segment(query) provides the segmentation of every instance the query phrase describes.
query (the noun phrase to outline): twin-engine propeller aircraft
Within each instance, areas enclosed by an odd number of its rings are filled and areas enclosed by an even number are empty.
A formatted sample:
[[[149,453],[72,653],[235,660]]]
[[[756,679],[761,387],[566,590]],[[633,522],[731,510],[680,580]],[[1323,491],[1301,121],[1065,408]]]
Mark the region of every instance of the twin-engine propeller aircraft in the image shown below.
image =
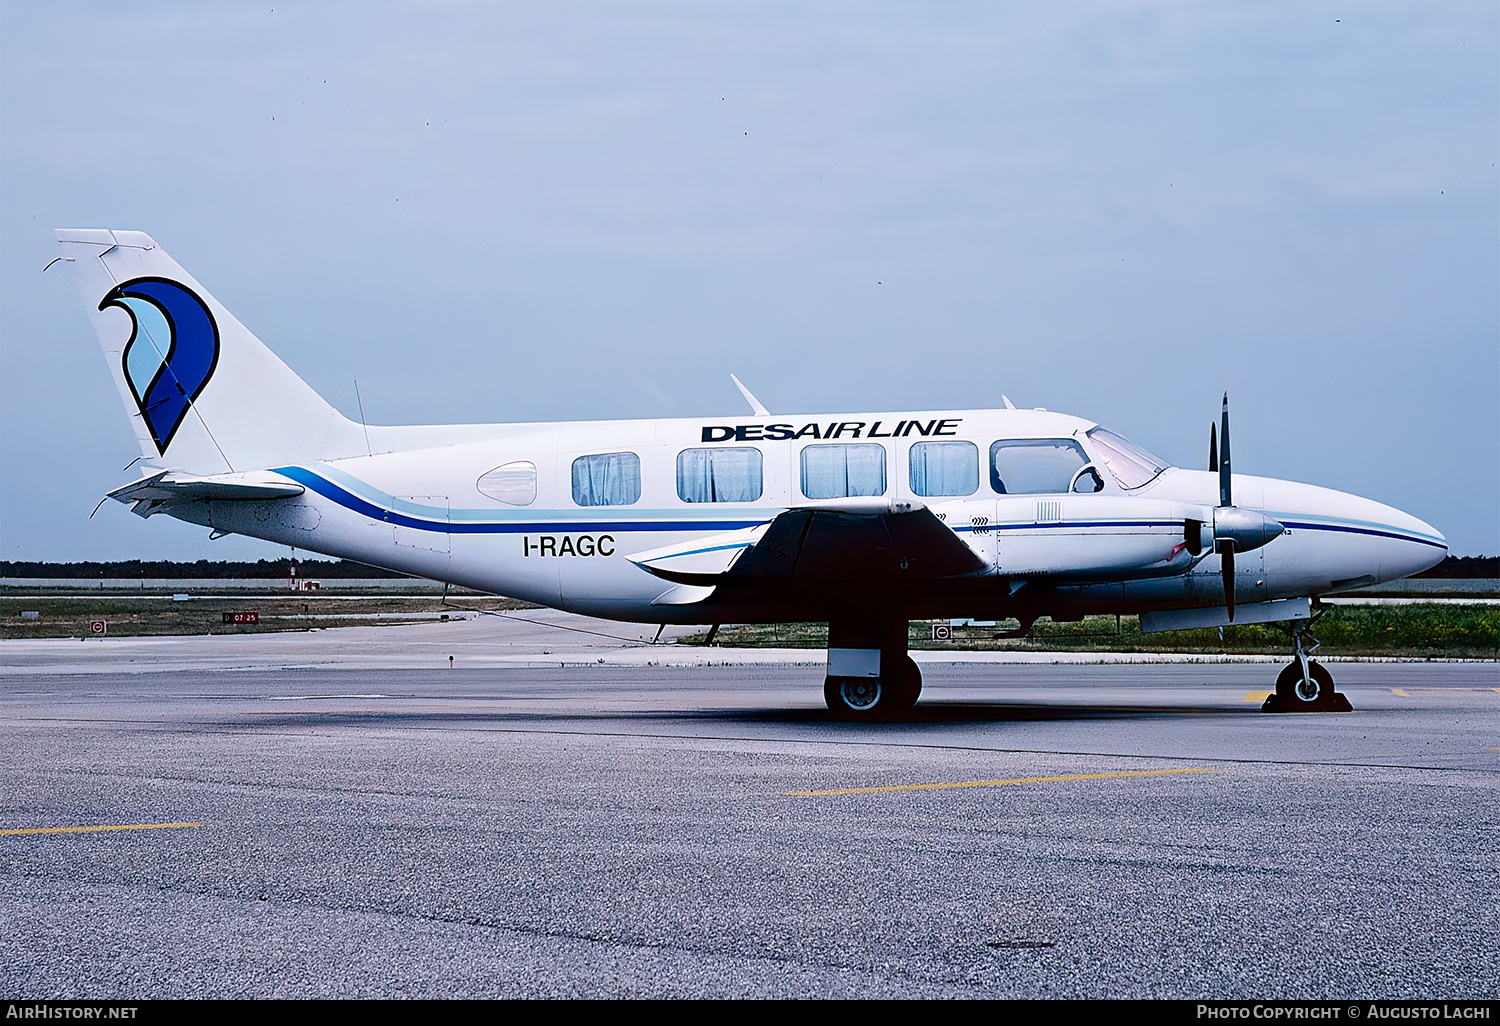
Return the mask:
[[[829,622],[826,703],[846,719],[885,719],[905,713],[919,697],[921,674],[906,650],[911,618],[1017,618],[1025,632],[1041,616],[1067,622],[1091,614],[1140,614],[1143,631],[1285,622],[1297,655],[1279,677],[1268,709],[1347,710],[1327,671],[1310,657],[1319,596],[1417,573],[1444,558],[1447,543],[1430,525],[1386,505],[1311,485],[1231,474],[1227,395],[1206,471],[1179,469],[1089,420],[1038,410],[899,411],[863,414],[772,416],[740,385],[755,414],[742,418],[400,427],[350,422],[325,402],[145,234],[123,230],[58,230],[63,260],[71,264],[141,447],[144,476],[108,494],[146,518],[160,512],[196,524],[599,617],[658,624]]]

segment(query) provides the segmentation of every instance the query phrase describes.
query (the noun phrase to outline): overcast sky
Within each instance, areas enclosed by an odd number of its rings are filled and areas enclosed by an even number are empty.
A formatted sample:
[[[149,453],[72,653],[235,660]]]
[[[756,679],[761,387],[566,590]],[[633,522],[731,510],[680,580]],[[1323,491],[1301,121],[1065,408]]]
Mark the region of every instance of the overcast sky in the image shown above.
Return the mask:
[[[61,264],[44,275],[57,226],[145,230],[334,405],[355,416],[355,377],[372,424],[741,415],[747,409],[727,376],[736,372],[775,413],[994,407],[1001,397],[1095,419],[1183,466],[1202,467],[1221,392],[1232,394],[1236,470],[1327,485],[1391,503],[1434,524],[1459,554],[1500,553],[1500,7],[1493,3],[789,3],[2,4],[0,16],[0,559],[275,558],[286,550],[108,506],[88,515],[139,452],[74,288]]]

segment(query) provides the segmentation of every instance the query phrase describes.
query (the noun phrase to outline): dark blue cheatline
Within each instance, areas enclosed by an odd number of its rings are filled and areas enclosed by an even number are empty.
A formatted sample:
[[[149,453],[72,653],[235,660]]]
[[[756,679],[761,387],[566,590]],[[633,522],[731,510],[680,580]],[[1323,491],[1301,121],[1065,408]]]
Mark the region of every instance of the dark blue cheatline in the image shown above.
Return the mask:
[[[764,519],[742,520],[653,520],[476,522],[463,520],[439,521],[415,517],[373,503],[303,467],[274,467],[274,472],[292,479],[342,506],[371,519],[413,529],[454,534],[488,534],[590,532],[609,531],[626,532],[726,531],[758,526]]]
[[[456,520],[444,521],[412,516],[370,501],[304,467],[286,465],[273,470],[348,509],[374,520],[419,530],[457,534],[503,534],[617,531],[622,532],[723,531],[739,530],[760,525],[772,517],[738,520],[635,519],[587,521],[482,521]],[[1181,528],[1181,520],[1099,520],[1095,521],[1001,523],[987,525],[990,531],[1041,530],[1063,530],[1083,528]],[[1284,525],[1290,528],[1360,534],[1404,540],[1441,548],[1446,545],[1413,534],[1342,524],[1314,523],[1284,520]],[[952,525],[954,532],[967,533],[974,529],[969,525]]]

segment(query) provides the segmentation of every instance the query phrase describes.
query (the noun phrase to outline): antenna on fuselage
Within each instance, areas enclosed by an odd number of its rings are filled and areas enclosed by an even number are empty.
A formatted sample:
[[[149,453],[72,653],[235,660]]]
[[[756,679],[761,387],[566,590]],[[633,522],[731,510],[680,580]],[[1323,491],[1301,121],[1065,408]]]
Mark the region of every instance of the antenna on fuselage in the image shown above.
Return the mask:
[[[367,424],[357,379],[357,377],[353,378],[356,393],[357,403],[360,413],[361,422],[367,447],[367,454],[372,455],[373,451],[370,443]]]
[[[732,381],[752,408],[753,412],[758,416],[765,417],[772,416],[767,409],[746,387],[732,372],[730,376]]]
[[[1016,408],[1010,399],[1006,395],[1002,394],[1001,397],[1006,409],[1014,410]]]

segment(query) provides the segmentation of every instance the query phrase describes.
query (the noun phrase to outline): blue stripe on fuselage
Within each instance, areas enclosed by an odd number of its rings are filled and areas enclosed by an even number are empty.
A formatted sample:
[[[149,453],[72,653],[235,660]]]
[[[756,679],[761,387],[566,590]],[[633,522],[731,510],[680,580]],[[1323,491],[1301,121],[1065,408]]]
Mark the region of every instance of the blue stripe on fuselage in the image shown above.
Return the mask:
[[[302,466],[286,466],[274,470],[346,508],[377,521],[413,529],[452,534],[629,531],[633,532],[726,531],[758,526],[775,516],[745,520],[683,520],[538,521],[491,522],[426,519],[384,507]],[[1048,530],[1090,528],[1179,528],[1182,521],[1124,520],[1120,521],[1065,521],[993,523],[980,529],[990,531]],[[1319,523],[1275,517],[1287,528],[1358,534],[1403,540],[1447,550],[1446,544],[1418,535],[1343,523]],[[949,526],[957,533],[976,531],[973,525]],[[372,492],[386,498],[382,493],[359,482]],[[463,511],[471,515],[482,511]]]
[[[1448,551],[1448,545],[1416,534],[1400,533],[1389,530],[1379,530],[1342,524],[1302,522],[1289,520],[1280,520],[1284,527],[1294,529],[1327,531],[1331,532],[1360,534],[1418,543]]]
[[[628,531],[634,532],[703,531],[725,531],[753,527],[765,523],[764,519],[735,521],[713,520],[574,521],[542,522],[531,521],[501,522],[441,521],[420,518],[385,508],[357,495],[303,467],[281,467],[274,470],[346,508],[374,520],[408,528],[441,533],[460,534]]]

